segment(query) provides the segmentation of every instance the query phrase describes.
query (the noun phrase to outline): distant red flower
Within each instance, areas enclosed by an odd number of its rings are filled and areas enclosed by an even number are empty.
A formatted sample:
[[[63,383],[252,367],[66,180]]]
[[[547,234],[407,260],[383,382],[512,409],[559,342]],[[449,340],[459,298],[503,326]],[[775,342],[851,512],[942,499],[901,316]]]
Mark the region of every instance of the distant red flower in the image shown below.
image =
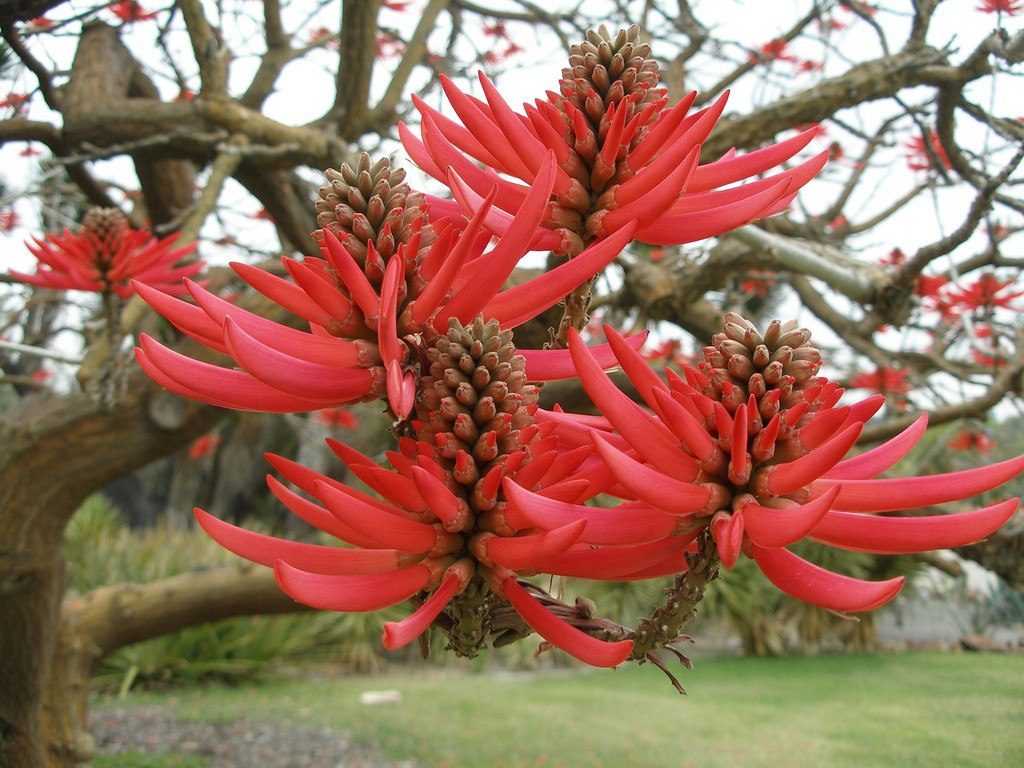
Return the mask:
[[[750,275],[741,281],[739,285],[740,291],[745,294],[751,296],[764,297],[768,295],[771,290],[775,285],[775,280],[771,275],[764,274],[762,275]]]
[[[911,385],[908,379],[909,375],[909,370],[882,366],[871,372],[862,372],[854,376],[850,381],[850,387],[855,388],[872,390],[883,395],[904,395],[910,391]]]
[[[1011,16],[1021,12],[1024,8],[1020,0],[981,0],[981,4],[977,6],[976,10],[984,13],[991,14],[999,13]]]
[[[321,26],[310,30],[307,39],[309,44],[314,45],[326,42],[327,47],[334,49],[339,49],[339,41],[333,36],[336,34],[326,27]]]
[[[0,211],[0,231],[8,233],[14,230],[19,225],[19,218],[17,213],[12,210],[6,210],[4,211]]]
[[[641,353],[644,358],[649,361],[666,360],[671,360],[680,352],[681,342],[679,339],[666,339],[656,346],[652,348],[645,348]]]
[[[29,21],[26,25],[25,29],[29,32],[40,32],[48,30],[54,26],[54,22],[44,16],[40,16]]]
[[[978,365],[990,368],[1000,368],[1005,366],[1007,362],[1006,357],[994,350],[994,354],[972,347],[971,352],[971,357],[974,363]]]
[[[656,245],[649,250],[649,257],[652,262],[657,263],[661,261],[665,258],[667,252],[665,248]]]
[[[890,266],[900,266],[904,264],[906,260],[906,255],[902,249],[895,247],[886,255],[881,258],[879,262],[880,264]]]
[[[798,61],[797,70],[803,72],[814,72],[821,71],[824,66],[822,62],[806,59]]]
[[[949,282],[949,278],[945,276],[941,276],[919,275],[915,284],[915,292],[919,297],[926,298],[933,298],[938,296],[941,288]]]
[[[30,97],[26,94],[10,92],[5,98],[0,99],[0,108],[8,108],[12,109],[16,112],[20,112],[28,101]]]
[[[126,23],[131,23],[151,20],[157,16],[159,12],[148,12],[135,0],[121,0],[118,2],[111,3],[108,7],[114,15]]]
[[[840,214],[828,223],[828,228],[833,231],[837,231],[845,229],[849,226],[849,222],[846,216],[842,214]]]
[[[773,60],[792,62],[798,62],[798,58],[786,52],[790,42],[781,37],[770,40],[763,44],[755,51],[750,52],[749,59],[753,64],[760,61],[775,61]]]
[[[347,429],[353,429],[357,428],[359,423],[358,419],[352,411],[344,407],[335,407],[337,408],[324,409],[316,412],[317,419],[322,423],[329,426]]]
[[[221,440],[220,436],[215,433],[207,433],[194,440],[190,445],[188,451],[189,458],[194,461],[198,460],[212,454],[216,450],[219,445]]]
[[[175,97],[175,101],[184,102],[189,102],[193,101],[195,97],[195,93],[189,89],[183,87],[179,92],[177,96]]]
[[[934,162],[926,148],[926,138],[920,135],[915,135],[904,145],[908,151],[907,162],[909,169],[917,171],[925,171],[934,168]],[[938,135],[933,131],[928,131],[927,141],[934,155],[945,169],[951,169],[951,163]]]
[[[31,157],[40,155],[43,153],[37,149],[31,144],[27,144],[25,148],[24,148],[19,152],[19,156],[24,157]]]
[[[508,33],[506,23],[503,21],[497,21],[492,24],[484,24],[483,31],[486,36],[494,37],[503,39],[508,38]]]
[[[174,248],[177,233],[158,239],[147,231],[132,228],[123,214],[116,209],[93,208],[86,214],[80,230],[74,234],[68,231],[35,239],[26,246],[39,262],[35,274],[10,271],[10,276],[22,282],[50,289],[112,292],[125,299],[133,294],[132,280],[147,284],[159,291],[179,294],[185,290],[181,279],[196,275],[205,266],[200,260],[178,268],[177,263],[195,250],[195,244]]]
[[[839,20],[832,16],[826,16],[818,20],[818,27],[824,32],[835,31],[839,31],[846,28],[847,24]]]
[[[399,12],[407,10],[411,3],[406,0],[385,0],[382,4],[383,8]]]
[[[48,381],[52,378],[52,372],[44,368],[39,368],[32,373],[30,377],[33,382],[42,384]]]
[[[990,453],[994,446],[994,442],[984,431],[974,428],[964,428],[957,433],[947,444],[949,448],[958,451],[965,452]]]
[[[261,208],[254,213],[250,214],[250,218],[258,220],[262,220],[273,221],[272,216],[266,208]]]
[[[1024,290],[1006,290],[1015,284],[1015,279],[1000,281],[991,273],[986,273],[962,289],[951,288],[946,294],[946,298],[954,308],[968,310],[1003,308],[1008,309],[1016,309],[1012,302],[1024,294]]]
[[[401,40],[386,32],[382,32],[377,35],[375,43],[376,49],[376,56],[383,59],[392,58],[401,55],[405,49],[405,43]]]

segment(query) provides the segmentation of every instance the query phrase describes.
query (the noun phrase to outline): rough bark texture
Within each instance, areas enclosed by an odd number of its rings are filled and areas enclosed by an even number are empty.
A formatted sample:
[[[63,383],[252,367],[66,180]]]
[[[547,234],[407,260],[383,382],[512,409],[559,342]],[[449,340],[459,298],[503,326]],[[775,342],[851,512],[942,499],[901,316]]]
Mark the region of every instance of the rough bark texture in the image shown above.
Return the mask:
[[[40,726],[42,692],[48,687],[63,587],[62,534],[69,519],[85,498],[112,480],[180,448],[208,429],[218,415],[214,410],[180,402],[166,403],[170,396],[149,387],[139,371],[134,373],[118,406],[110,411],[85,394],[69,398],[45,397],[5,415],[0,425],[0,627],[0,730],[0,763],[15,768],[44,765],[46,736]]]
[[[307,610],[281,594],[269,569],[238,566],[184,574],[151,583],[113,585],[64,602],[54,660],[42,704],[44,730],[52,764],[73,766],[92,757],[93,743],[87,729],[87,708],[90,680],[99,661],[121,647],[200,624],[238,616],[254,614],[267,615]]]

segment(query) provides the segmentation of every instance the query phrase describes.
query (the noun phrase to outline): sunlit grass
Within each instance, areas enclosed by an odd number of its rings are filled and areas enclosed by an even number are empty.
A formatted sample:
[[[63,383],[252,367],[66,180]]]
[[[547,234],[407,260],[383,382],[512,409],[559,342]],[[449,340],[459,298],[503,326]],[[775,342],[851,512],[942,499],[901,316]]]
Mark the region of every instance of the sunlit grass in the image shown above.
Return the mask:
[[[957,766],[963,768],[1024,764],[1024,657],[956,654],[891,655],[774,659],[705,660],[683,678],[690,695],[679,697],[653,667],[527,675],[469,675],[426,670],[377,676],[288,680],[238,688],[205,688],[134,696],[129,701],[171,703],[177,715],[199,719],[268,718],[300,725],[333,725],[395,759],[415,759],[420,765],[438,767],[614,766],[619,767],[714,766]],[[361,691],[396,688],[403,695],[400,703],[369,706],[358,703]]]

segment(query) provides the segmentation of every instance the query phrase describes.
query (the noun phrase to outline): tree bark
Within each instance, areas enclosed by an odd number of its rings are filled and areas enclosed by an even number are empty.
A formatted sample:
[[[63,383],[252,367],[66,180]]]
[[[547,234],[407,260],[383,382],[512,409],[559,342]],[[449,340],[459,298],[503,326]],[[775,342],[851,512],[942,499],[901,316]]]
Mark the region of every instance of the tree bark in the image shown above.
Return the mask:
[[[149,386],[141,372],[133,371],[128,377],[125,396],[110,410],[87,395],[26,400],[21,408],[8,410],[0,424],[0,627],[4,628],[0,635],[0,764],[7,768],[33,768],[46,764],[46,737],[41,724],[43,692],[48,685],[59,623],[59,608],[63,591],[62,535],[67,522],[85,498],[114,479],[178,449],[208,429],[218,416],[214,409],[185,403]]]
[[[238,616],[276,614],[309,610],[279,592],[270,569],[241,565],[183,574],[147,584],[121,584],[100,588],[84,596],[70,598],[64,601],[52,668],[42,701],[43,729],[49,753],[49,765],[74,767],[92,758],[94,743],[88,732],[87,709],[91,678],[98,663],[119,648],[196,625]]]

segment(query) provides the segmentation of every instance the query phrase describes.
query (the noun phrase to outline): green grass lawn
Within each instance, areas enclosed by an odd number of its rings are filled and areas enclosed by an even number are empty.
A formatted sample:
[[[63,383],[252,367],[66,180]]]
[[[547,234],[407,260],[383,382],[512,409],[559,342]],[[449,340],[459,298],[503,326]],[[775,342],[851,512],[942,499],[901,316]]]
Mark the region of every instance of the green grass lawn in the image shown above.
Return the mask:
[[[397,759],[411,758],[430,768],[489,768],[614,766],[618,768],[717,767],[862,766],[955,766],[959,768],[1024,765],[1024,657],[962,654],[900,654],[807,658],[705,660],[682,678],[690,695],[678,696],[658,670],[649,667],[530,675],[471,675],[431,670],[378,676],[277,681],[253,687],[189,689],[162,695],[133,693],[129,701],[170,703],[179,716],[204,719],[245,717],[282,719],[300,725],[333,725]],[[361,691],[397,688],[403,695],[400,704],[360,705]]]

